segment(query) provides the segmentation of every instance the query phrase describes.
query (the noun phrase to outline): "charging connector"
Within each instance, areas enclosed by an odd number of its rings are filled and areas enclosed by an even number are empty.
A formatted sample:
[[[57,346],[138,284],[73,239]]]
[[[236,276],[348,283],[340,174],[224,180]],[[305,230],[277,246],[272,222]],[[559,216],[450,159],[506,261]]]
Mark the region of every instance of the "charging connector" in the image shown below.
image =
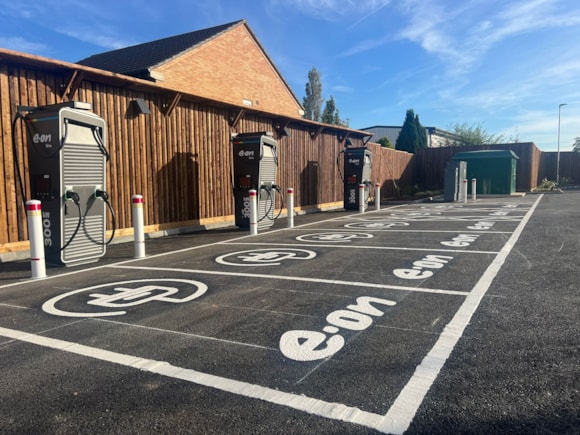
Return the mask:
[[[66,192],[65,190],[64,199],[67,200],[72,200],[75,204],[80,205],[80,197],[78,193],[72,190],[67,190]]]
[[[109,199],[108,193],[106,191],[98,189],[96,189],[94,193],[95,198],[102,198],[106,203]]]
[[[109,239],[105,242],[105,246],[106,245],[110,244],[114,237],[116,229],[116,219],[114,211],[110,202],[108,193],[100,188],[102,186],[95,186],[95,190],[93,194],[95,198],[99,198],[103,200],[110,212],[113,226],[111,235]]]

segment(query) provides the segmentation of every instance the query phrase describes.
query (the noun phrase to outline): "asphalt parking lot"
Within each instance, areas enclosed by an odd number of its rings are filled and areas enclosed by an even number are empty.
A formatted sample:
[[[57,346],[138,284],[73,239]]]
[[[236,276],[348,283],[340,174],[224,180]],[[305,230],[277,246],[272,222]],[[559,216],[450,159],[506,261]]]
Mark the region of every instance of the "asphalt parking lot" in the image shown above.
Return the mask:
[[[132,243],[113,245],[99,262],[71,268],[50,268],[46,280],[31,280],[28,262],[0,263],[0,432],[5,433],[220,433],[300,434],[435,433],[578,433],[580,429],[579,329],[580,191],[559,194],[480,198],[466,203],[422,203],[389,205],[362,213],[338,211],[297,216],[292,230],[282,221],[254,237],[236,229],[223,229],[147,241],[147,258],[134,259]]]

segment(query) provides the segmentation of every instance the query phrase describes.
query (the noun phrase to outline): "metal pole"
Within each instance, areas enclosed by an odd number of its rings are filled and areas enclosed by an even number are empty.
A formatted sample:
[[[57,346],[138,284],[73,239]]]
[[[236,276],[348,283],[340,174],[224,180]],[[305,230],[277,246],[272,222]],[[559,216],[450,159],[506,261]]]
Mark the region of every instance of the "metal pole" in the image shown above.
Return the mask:
[[[467,184],[468,180],[467,179],[463,179],[463,184],[462,188],[463,192],[462,191],[463,198],[463,202],[467,204],[468,188]]]
[[[143,195],[134,195],[131,197],[132,201],[132,219],[134,234],[134,258],[143,258],[146,256],[145,251],[144,223],[143,212]]]
[[[381,184],[377,183],[375,185],[375,202],[376,210],[379,211],[381,206],[381,198],[380,185]]]
[[[287,227],[289,228],[293,228],[294,224],[294,192],[293,188],[287,188]]]
[[[359,184],[359,211],[360,213],[364,213],[365,209],[365,185],[363,184]]]
[[[30,200],[26,202],[27,219],[29,235],[32,279],[46,278],[46,268],[44,250],[44,239],[43,224],[41,208],[41,202],[38,200]]]
[[[461,190],[461,184],[459,178],[459,168],[456,167],[455,170],[454,192],[454,197],[453,202],[457,202],[460,200]]]
[[[560,103],[559,106],[558,127],[558,132],[557,153],[557,158],[556,179],[556,184],[560,185],[559,184],[560,180],[560,129],[561,114],[561,110],[562,106],[568,105],[565,103]]]
[[[472,178],[472,200],[475,201],[476,199],[476,178]]]
[[[257,191],[253,189],[249,190],[250,210],[249,224],[250,228],[250,235],[258,235],[258,222],[257,199]]]

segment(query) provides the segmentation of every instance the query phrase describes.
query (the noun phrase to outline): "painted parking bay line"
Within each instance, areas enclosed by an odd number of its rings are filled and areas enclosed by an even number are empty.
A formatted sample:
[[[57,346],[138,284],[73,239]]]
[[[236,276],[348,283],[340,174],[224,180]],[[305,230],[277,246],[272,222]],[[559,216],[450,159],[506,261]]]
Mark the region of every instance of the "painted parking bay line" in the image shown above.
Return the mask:
[[[463,296],[467,296],[470,292],[442,289],[419,287],[412,287],[396,285],[378,284],[364,282],[350,281],[316,278],[310,278],[295,276],[285,276],[269,274],[247,273],[239,272],[213,271],[198,269],[168,268],[162,267],[119,265],[113,265],[108,267],[123,269],[129,269],[153,271],[174,272],[179,273],[198,274],[241,277],[294,281],[313,283],[321,283],[335,285],[342,285],[356,287],[360,287],[395,290],[413,292],[430,293],[452,295]]]
[[[338,403],[327,402],[322,400],[280,391],[258,385],[205,373],[172,365],[167,362],[148,359],[92,347],[68,341],[32,334],[26,332],[0,327],[0,335],[12,339],[83,356],[156,374],[174,379],[178,379],[227,392],[251,398],[262,400],[327,418],[361,425],[375,429],[380,423],[383,416]]]
[[[462,334],[479,304],[522,232],[525,226],[542,197],[540,196],[518,227],[475,286],[453,318],[446,326],[440,337],[424,359],[385,415],[380,415],[337,403],[332,403],[310,397],[284,392],[261,386],[175,366],[167,362],[153,360],[106,350],[11,329],[0,327],[0,336],[45,347],[72,353],[193,383],[247,397],[261,400],[331,419],[357,424],[387,433],[401,434],[406,431],[424,398]],[[114,266],[129,268],[131,266]]]
[[[390,433],[401,434],[407,430],[424,398],[460,338],[494,279],[517,241],[530,218],[543,196],[541,194],[526,214],[517,228],[474,287],[452,319],[445,327],[437,342],[425,357],[390,408],[380,425],[377,429]]]

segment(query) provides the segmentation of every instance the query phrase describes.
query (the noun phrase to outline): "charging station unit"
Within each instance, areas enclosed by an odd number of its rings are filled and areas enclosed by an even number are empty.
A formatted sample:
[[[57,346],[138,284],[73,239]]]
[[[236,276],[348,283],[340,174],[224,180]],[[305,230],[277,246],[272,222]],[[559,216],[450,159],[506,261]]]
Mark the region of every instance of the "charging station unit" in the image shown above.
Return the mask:
[[[278,143],[268,131],[258,133],[243,133],[235,135],[232,139],[233,155],[233,182],[235,206],[235,225],[242,229],[248,229],[250,225],[250,206],[249,191],[253,189],[257,191],[258,229],[271,227],[275,221],[274,213],[276,202],[276,193],[280,191],[276,183],[278,163]]]
[[[463,161],[457,161],[451,160],[446,164],[444,179],[444,202],[455,202],[460,200],[460,193],[463,180],[467,178],[467,162]]]
[[[28,133],[28,154],[31,197],[42,202],[43,235],[46,263],[67,266],[96,261],[106,253],[106,206],[110,206],[106,189],[106,162],[109,157],[105,147],[106,129],[105,121],[91,111],[92,105],[78,101],[25,109],[29,111],[24,118]]]
[[[365,184],[364,193],[364,204],[365,210],[368,206],[368,200],[370,192],[372,161],[372,152],[365,147],[347,148],[344,151],[344,208],[348,210],[359,210],[359,184]]]

